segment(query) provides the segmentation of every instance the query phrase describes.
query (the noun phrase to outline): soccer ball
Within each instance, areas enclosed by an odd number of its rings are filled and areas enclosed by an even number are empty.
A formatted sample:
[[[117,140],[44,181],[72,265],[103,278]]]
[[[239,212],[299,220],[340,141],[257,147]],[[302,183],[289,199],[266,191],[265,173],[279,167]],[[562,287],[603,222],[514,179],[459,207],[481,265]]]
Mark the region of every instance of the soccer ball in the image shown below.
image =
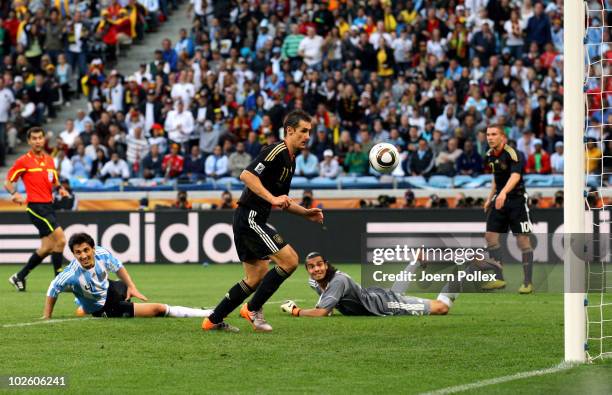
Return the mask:
[[[381,173],[391,173],[398,165],[400,161],[398,149],[394,145],[387,143],[378,143],[372,147],[369,153],[369,161],[372,168]]]

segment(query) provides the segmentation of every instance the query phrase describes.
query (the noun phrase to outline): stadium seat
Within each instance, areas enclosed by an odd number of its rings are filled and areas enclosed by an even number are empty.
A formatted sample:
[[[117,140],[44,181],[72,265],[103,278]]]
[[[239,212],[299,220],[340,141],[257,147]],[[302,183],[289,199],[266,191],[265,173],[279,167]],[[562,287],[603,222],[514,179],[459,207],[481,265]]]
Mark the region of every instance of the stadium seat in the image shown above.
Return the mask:
[[[424,177],[420,176],[409,176],[404,178],[404,181],[408,184],[407,187],[412,188],[427,188],[429,187]]]
[[[532,174],[528,174],[524,176],[525,186],[528,187],[552,187],[553,183],[553,179],[551,175]]]
[[[597,188],[601,186],[601,175],[597,174],[590,174],[586,176],[586,180],[585,181],[588,187],[595,188]]]
[[[234,177],[223,177],[216,180],[210,180],[214,185],[214,190],[238,190],[243,188],[244,184],[238,179]]]
[[[466,184],[472,181],[473,181],[474,177],[467,175],[458,175],[453,178],[453,186],[456,188],[461,188]]]
[[[308,179],[305,177],[298,176],[294,176],[292,179],[291,184],[291,188],[304,189],[309,187],[308,184]]]
[[[563,175],[559,174],[554,174],[556,175],[552,175],[553,183],[552,187],[558,187],[562,188],[564,185],[564,180]]]
[[[378,179],[373,176],[358,176],[360,177],[352,176],[343,176],[339,177],[339,181],[341,188],[345,189],[374,188],[379,187]]]
[[[316,177],[314,178],[309,180],[308,185],[309,188],[314,189],[337,189],[339,181],[335,179],[326,178],[322,177]]]
[[[476,188],[480,188],[489,187],[491,184],[493,176],[490,174],[483,174],[474,178],[469,182],[463,185],[463,188],[471,189]]]
[[[431,177],[428,181],[428,185],[433,188],[445,189],[452,188],[453,184],[453,181],[451,177],[441,175],[436,175]]]

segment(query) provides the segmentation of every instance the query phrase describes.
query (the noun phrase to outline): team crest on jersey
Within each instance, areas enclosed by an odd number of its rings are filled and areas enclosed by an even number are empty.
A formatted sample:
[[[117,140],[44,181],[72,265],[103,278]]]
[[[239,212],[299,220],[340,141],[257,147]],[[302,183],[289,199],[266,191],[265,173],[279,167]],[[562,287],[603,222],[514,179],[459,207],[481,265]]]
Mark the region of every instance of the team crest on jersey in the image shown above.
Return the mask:
[[[273,237],[274,241],[278,244],[282,244],[283,243],[283,239],[280,234],[275,234]]]
[[[49,182],[53,182],[54,177],[54,173],[50,170],[48,170],[48,178]]]
[[[261,174],[265,168],[265,165],[262,163],[258,163],[254,170],[259,174]]]

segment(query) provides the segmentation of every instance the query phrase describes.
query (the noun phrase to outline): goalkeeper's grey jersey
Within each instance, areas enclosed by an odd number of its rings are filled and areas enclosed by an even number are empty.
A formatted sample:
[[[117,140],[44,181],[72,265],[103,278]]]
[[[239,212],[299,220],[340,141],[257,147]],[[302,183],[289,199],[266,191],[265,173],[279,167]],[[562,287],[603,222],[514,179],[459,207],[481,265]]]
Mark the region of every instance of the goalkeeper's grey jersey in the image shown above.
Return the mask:
[[[324,290],[315,280],[310,279],[309,284],[320,296],[316,307],[331,310],[335,307],[342,315],[374,315],[378,316],[399,315],[428,315],[430,310],[430,300],[403,295],[377,287],[363,288],[345,273],[337,271]]]

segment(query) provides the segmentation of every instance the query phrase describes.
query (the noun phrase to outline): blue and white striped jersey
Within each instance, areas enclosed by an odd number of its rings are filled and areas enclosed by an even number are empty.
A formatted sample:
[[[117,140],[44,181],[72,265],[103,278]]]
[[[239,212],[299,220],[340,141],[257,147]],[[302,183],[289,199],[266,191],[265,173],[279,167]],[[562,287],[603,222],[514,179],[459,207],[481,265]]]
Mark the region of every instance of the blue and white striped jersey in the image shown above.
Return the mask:
[[[123,267],[123,264],[107,250],[101,247],[96,246],[94,256],[94,266],[90,269],[84,269],[79,262],[75,259],[52,281],[47,292],[47,296],[57,298],[60,292],[72,292],[78,300],[78,302],[87,313],[92,313],[101,309],[106,302],[107,292],[109,284],[108,277],[108,272],[115,273]]]

